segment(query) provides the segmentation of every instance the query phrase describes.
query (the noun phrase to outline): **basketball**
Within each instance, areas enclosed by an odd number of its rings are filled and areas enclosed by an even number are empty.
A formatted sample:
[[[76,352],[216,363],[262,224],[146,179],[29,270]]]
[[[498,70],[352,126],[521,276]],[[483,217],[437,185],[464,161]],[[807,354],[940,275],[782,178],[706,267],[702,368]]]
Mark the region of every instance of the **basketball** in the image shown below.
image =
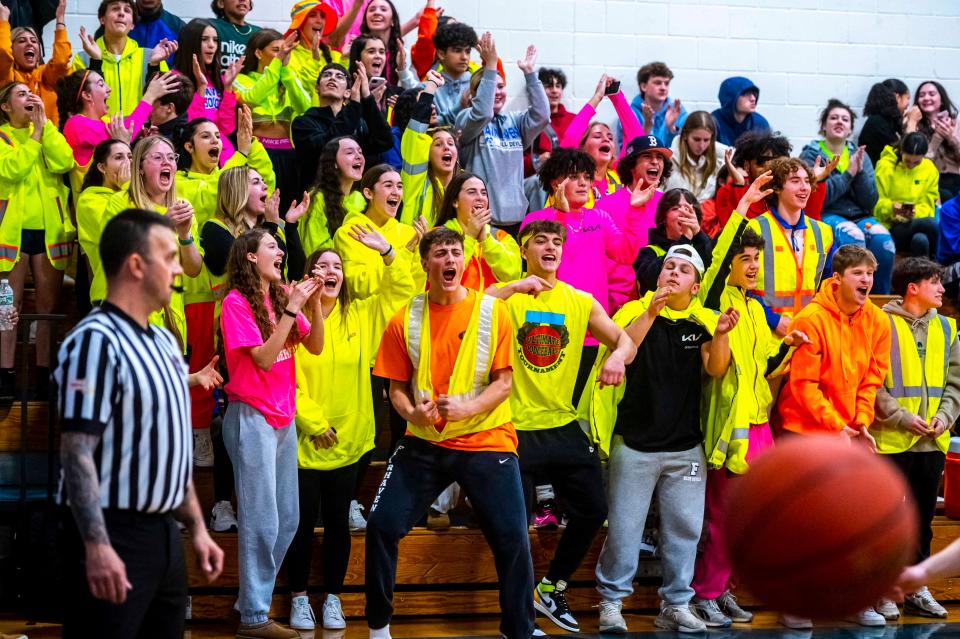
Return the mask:
[[[850,446],[838,438],[793,437],[761,456],[746,474],[732,485],[727,506],[727,541],[734,573],[743,587],[774,610],[809,618],[840,618],[875,604],[887,592],[907,563],[914,558],[918,537],[916,508],[905,480],[891,463],[855,442]]]

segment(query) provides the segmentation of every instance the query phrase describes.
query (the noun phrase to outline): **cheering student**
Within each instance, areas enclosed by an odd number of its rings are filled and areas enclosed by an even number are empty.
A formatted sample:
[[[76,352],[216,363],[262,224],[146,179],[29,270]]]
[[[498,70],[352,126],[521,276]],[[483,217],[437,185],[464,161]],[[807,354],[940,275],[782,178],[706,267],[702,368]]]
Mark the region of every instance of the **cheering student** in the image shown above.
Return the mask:
[[[310,277],[285,289],[281,273],[282,253],[272,235],[265,229],[255,228],[241,234],[231,247],[227,267],[229,292],[222,302],[220,322],[229,380],[225,387],[229,402],[223,424],[224,443],[233,464],[238,503],[239,594],[235,607],[240,613],[239,639],[298,639],[297,631],[283,628],[268,618],[277,571],[295,534],[299,522],[296,431],[293,427],[295,412],[295,351],[300,344],[317,356],[323,349],[324,335],[318,277]],[[311,324],[300,310],[308,304],[314,320]]]
[[[460,285],[464,269],[462,236],[443,226],[425,234],[418,249],[429,284],[429,292],[418,295],[387,323],[373,373],[390,379],[390,399],[407,424],[407,431],[390,460],[385,478],[372,505],[366,531],[366,617],[372,639],[389,638],[398,544],[442,490],[455,480],[467,494],[494,555],[502,608],[501,633],[509,639],[530,639],[534,624],[532,560],[517,455],[517,438],[511,420],[509,399],[513,359],[510,318],[503,302]]]

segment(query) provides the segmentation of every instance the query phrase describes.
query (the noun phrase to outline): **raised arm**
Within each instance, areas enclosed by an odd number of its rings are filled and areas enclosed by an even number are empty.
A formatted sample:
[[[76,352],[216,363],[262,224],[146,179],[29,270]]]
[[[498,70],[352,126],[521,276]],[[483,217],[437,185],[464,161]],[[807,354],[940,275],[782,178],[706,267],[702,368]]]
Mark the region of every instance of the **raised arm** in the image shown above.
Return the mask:
[[[618,326],[606,313],[598,301],[593,298],[588,326],[589,332],[611,351],[604,363],[599,375],[599,380],[602,385],[617,385],[621,383],[625,374],[625,366],[632,362],[637,352],[637,347],[626,331]]]

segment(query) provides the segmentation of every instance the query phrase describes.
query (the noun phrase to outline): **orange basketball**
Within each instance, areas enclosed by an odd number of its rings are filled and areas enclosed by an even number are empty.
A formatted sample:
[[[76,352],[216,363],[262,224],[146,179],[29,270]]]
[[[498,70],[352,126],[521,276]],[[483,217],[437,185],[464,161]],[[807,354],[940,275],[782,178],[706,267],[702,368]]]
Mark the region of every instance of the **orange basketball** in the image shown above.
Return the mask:
[[[734,572],[744,588],[775,610],[810,618],[839,618],[871,606],[888,591],[905,565],[914,557],[918,537],[916,507],[906,483],[896,468],[882,456],[871,454],[861,444],[848,445],[837,438],[813,437],[792,437],[758,458],[748,473],[732,484],[726,511],[727,541]]]

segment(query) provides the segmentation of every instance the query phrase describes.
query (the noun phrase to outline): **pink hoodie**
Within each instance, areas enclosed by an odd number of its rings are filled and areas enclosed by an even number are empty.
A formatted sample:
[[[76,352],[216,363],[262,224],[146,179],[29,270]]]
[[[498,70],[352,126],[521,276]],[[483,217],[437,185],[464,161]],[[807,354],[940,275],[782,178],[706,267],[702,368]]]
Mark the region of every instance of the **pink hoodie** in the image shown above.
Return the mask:
[[[647,246],[649,230],[655,227],[655,215],[658,203],[664,194],[658,189],[642,208],[637,209],[630,205],[631,190],[625,187],[603,199],[601,205],[610,216],[615,224],[626,233],[638,238],[633,258],[635,260],[639,249]],[[612,315],[628,301],[637,299],[637,280],[632,261],[629,265],[613,259],[609,259],[608,266],[609,310]]]
[[[110,138],[105,121],[87,117],[76,113],[66,121],[62,133],[73,150],[74,158],[79,166],[86,167],[90,161],[96,145]],[[152,110],[152,105],[145,101],[141,101],[130,116],[125,117],[125,123],[131,132],[131,140],[135,140],[138,134],[148,120]]]
[[[567,236],[559,269],[557,274],[559,279],[576,288],[589,293],[609,312],[610,308],[609,266],[611,262],[631,268],[640,248],[646,240],[646,234],[640,235],[636,229],[641,226],[639,218],[642,213],[630,209],[623,218],[628,222],[623,229],[616,224],[612,216],[604,210],[597,208],[565,213],[551,207],[538,211],[529,213],[522,222],[521,229],[534,220],[550,220],[562,223],[567,228]],[[585,345],[597,345],[597,341],[588,334]]]

